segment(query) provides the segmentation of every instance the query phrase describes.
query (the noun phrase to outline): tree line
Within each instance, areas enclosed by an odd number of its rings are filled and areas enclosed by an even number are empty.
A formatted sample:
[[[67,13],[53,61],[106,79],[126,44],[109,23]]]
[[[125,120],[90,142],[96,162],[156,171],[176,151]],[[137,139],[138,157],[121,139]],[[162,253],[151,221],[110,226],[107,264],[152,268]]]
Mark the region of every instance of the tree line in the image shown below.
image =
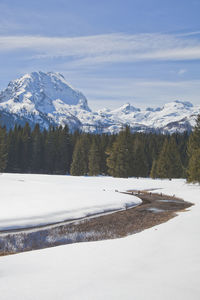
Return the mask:
[[[129,127],[124,127],[119,134],[106,134],[96,135],[76,131],[70,134],[68,127],[51,127],[47,130],[41,131],[38,123],[32,131],[28,123],[24,127],[16,126],[8,132],[5,127],[0,127],[0,172],[21,173],[52,174],[70,174],[75,176],[86,175],[92,176],[101,175],[110,175],[116,177],[142,177],[163,178],[186,178],[191,182],[200,182],[200,116],[198,116],[197,123],[192,134],[184,133],[183,134],[177,133],[170,135],[147,133],[132,133]]]

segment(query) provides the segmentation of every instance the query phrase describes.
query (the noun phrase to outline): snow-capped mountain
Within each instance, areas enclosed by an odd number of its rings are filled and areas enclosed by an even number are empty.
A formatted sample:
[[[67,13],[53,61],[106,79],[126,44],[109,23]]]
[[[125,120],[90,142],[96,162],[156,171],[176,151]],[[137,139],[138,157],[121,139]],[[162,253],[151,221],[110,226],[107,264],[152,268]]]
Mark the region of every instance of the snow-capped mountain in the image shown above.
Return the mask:
[[[0,107],[1,123],[9,128],[17,124],[23,125],[28,121],[32,128],[38,122],[41,128],[47,128],[51,125],[68,125],[70,130],[79,129],[88,132],[100,133],[104,132],[115,133],[119,132],[124,125],[129,125],[133,131],[148,132],[167,132],[172,133],[176,131],[182,132],[186,130],[190,131],[195,122],[196,116],[200,111],[200,107],[194,107],[190,102],[176,101],[166,104],[161,108],[149,108],[141,110],[129,104],[126,104],[116,110],[103,109],[96,112],[91,111],[88,105],[86,97],[80,92],[74,89],[67,83],[62,75],[58,73],[53,73],[33,72],[13,81],[9,83],[7,88],[0,93]]]

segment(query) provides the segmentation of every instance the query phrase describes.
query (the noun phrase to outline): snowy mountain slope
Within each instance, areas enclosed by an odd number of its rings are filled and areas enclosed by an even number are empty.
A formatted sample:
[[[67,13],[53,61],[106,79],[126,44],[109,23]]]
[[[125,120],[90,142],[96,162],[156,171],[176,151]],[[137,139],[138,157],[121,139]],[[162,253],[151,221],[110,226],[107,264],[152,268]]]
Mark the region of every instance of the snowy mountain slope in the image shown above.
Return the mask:
[[[8,87],[0,93],[0,104],[1,122],[9,128],[17,124],[23,125],[28,121],[33,128],[36,123],[40,124],[41,128],[47,128],[51,125],[68,125],[70,130],[79,129],[88,132],[104,132],[115,133],[119,132],[124,125],[129,125],[133,131],[150,132],[154,131],[161,132],[167,132],[172,133],[176,131],[182,132],[186,130],[190,131],[195,122],[196,117],[200,110],[200,106],[195,108],[190,102],[176,101],[166,104],[161,108],[149,108],[141,110],[129,104],[126,104],[116,110],[103,109],[93,113],[88,106],[86,97],[80,92],[69,86],[61,74],[49,72],[48,73],[38,72],[33,72],[9,83]]]
[[[7,127],[12,127],[14,122],[23,125],[27,120],[32,125],[39,123],[42,128],[47,128],[51,125],[63,125],[68,124],[73,129],[81,126],[80,121],[71,112],[70,106],[74,106],[78,109],[90,112],[85,96],[80,92],[75,90],[69,86],[61,74],[49,72],[50,73],[34,72],[33,73],[24,75],[24,76],[16,80],[10,82],[5,90],[0,93],[0,109],[3,123],[6,123]],[[8,118],[12,118],[6,122]]]

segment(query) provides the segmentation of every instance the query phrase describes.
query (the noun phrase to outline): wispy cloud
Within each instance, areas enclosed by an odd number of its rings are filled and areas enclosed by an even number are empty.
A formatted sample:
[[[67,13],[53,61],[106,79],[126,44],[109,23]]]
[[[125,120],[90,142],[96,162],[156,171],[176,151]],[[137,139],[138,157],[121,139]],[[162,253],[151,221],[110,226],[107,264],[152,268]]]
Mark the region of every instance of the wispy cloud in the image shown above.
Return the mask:
[[[157,34],[141,34],[131,35],[118,33],[120,34],[109,34],[92,36],[76,37],[55,37],[33,36],[0,36],[0,52],[14,51],[21,49],[31,51],[32,55],[32,58],[37,59],[58,58],[60,57],[70,59],[69,67],[77,68],[76,67],[99,64],[106,63],[131,62],[142,61],[163,61],[200,60],[200,39],[177,35]]]

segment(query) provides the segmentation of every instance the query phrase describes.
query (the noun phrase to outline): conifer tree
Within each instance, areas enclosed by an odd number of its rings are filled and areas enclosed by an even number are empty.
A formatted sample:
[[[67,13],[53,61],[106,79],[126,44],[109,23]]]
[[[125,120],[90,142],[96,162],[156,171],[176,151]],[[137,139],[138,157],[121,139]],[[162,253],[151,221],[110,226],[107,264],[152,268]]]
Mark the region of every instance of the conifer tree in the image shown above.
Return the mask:
[[[196,182],[200,183],[200,149],[198,149],[194,151],[190,158],[188,168],[188,182]]]
[[[90,148],[89,155],[89,175],[91,176],[95,176],[100,174],[100,166],[101,160],[99,148],[95,139],[94,137]]]
[[[179,134],[177,133],[173,135],[175,137],[180,155],[181,160],[183,168],[183,177],[186,178],[187,176],[188,158],[187,148],[189,137],[189,136],[188,132],[184,132],[183,134]]]
[[[194,130],[189,139],[188,145],[188,149],[189,163],[187,171],[187,180],[190,182],[199,182],[200,184],[200,116],[199,114],[196,121],[196,125],[194,129]]]
[[[127,178],[127,177],[131,176],[131,171],[132,157],[133,159],[132,152],[132,145],[131,141],[132,141],[129,127],[126,127],[125,130],[121,131],[117,137],[115,141],[107,159],[108,173],[113,176],[116,177],[123,177]]]
[[[155,170],[156,170],[156,162],[161,151],[164,142],[165,136],[163,135],[155,134],[149,133],[151,134],[146,134],[144,135],[145,141],[145,147],[146,151],[145,152],[147,157],[148,169],[148,175],[150,175],[152,168]],[[154,169],[153,166],[153,161],[154,163]]]
[[[40,129],[39,124],[36,124],[32,133],[32,157],[31,166],[32,172],[39,173],[41,173],[44,168],[43,169],[44,161],[44,151],[42,143],[42,135]]]
[[[149,174],[149,170],[147,158],[147,155],[145,151],[146,146],[145,143],[143,136],[143,134],[137,134],[136,138],[134,139],[133,146],[133,153],[132,166],[132,170],[131,174],[132,176],[141,177],[147,177]]]
[[[180,157],[180,154],[174,137],[173,136],[168,139],[166,138],[165,142],[164,143],[160,154],[158,158],[156,170],[156,177],[163,178],[178,178],[182,177],[183,173],[183,169]]]
[[[50,153],[52,156],[54,160],[53,168],[52,172],[55,174],[64,174],[69,173],[70,166],[71,160],[71,143],[68,128],[66,125],[63,129],[61,125],[59,128],[55,128],[51,135],[49,142],[51,142],[51,148],[50,146],[51,151]]]
[[[47,130],[40,131],[39,125],[36,125],[32,132],[28,124],[23,128],[16,125],[7,135],[5,131],[5,144],[8,154],[6,172],[28,172],[58,174],[65,174],[70,172],[74,175],[84,175],[88,173],[92,175],[101,174],[109,174],[116,177],[149,176],[151,170],[151,177],[181,177],[182,171],[181,163],[185,168],[187,165],[187,156],[185,153],[186,142],[188,138],[186,134],[174,134],[171,138],[160,134],[131,133],[128,127],[118,134],[107,134],[97,135],[81,133],[77,131],[73,133],[69,133],[67,126],[64,128],[60,127],[56,128],[52,127]],[[187,174],[198,172],[194,169],[198,166],[199,157],[198,150],[193,158],[193,153],[199,141],[198,135],[196,136],[195,132],[191,135],[188,147],[188,152],[190,155],[190,172]],[[163,140],[167,140],[165,146]]]
[[[169,160],[166,161],[167,157],[166,157],[168,150],[168,139],[166,138],[164,142],[163,146],[158,158],[157,162],[155,163],[154,170],[154,176],[160,178],[168,178],[168,172],[169,164]]]
[[[72,159],[72,146],[70,137],[69,130],[67,125],[66,124],[64,128],[62,128],[59,139],[59,149],[60,155],[59,160],[61,168],[61,173],[64,174],[68,173],[68,175],[70,171],[70,167]]]
[[[71,175],[76,176],[87,175],[88,173],[88,158],[89,146],[89,142],[88,138],[86,134],[82,134],[77,140],[74,150],[73,155],[71,167],[70,172]]]
[[[9,172],[15,172],[16,170],[17,160],[16,143],[16,135],[17,131],[16,126],[15,126],[14,130],[10,130],[8,134],[7,140],[8,158],[7,166],[6,171]]]
[[[22,170],[21,166],[23,165],[23,149],[22,132],[22,127],[20,126],[15,125],[14,129],[13,130],[9,132],[8,138],[8,142],[7,146],[8,150],[8,162],[7,171],[12,172],[21,172]]]
[[[20,163],[20,168],[23,173],[26,172],[28,172],[30,167],[32,154],[32,146],[31,133],[31,129],[28,123],[27,122],[22,130],[22,133],[21,142],[23,145],[22,150],[22,154],[23,158],[21,164]]]
[[[45,141],[45,168],[48,174],[55,174],[57,173],[58,163],[57,165],[57,160],[59,156],[58,151],[58,129],[57,129],[53,126],[49,128]]]
[[[107,174],[107,167],[106,162],[107,156],[106,152],[107,154],[107,150],[108,142],[110,137],[106,134],[102,134],[104,135],[99,135],[98,141],[98,145],[100,156],[100,174],[105,174],[103,175]]]
[[[0,126],[0,172],[2,172],[6,169],[7,163],[7,158],[8,156],[6,144],[6,132],[5,128],[1,128]]]

